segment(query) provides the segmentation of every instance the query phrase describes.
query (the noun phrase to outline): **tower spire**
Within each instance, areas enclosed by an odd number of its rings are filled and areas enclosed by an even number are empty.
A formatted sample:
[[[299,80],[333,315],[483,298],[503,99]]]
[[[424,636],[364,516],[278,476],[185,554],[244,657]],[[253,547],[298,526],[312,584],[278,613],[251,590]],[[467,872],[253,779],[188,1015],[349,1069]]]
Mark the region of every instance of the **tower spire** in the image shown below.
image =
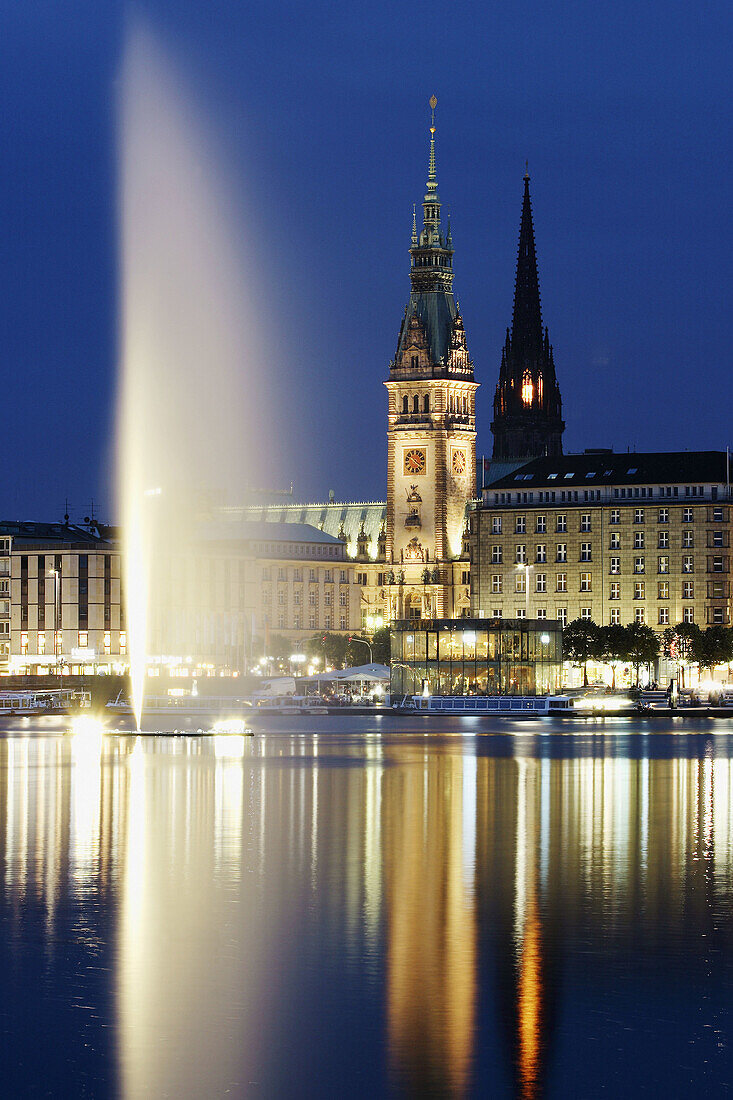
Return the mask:
[[[543,330],[531,202],[529,188],[530,176],[526,165],[519,240],[512,325],[502,352],[499,380],[494,401],[494,418],[491,426],[494,437],[494,459],[503,461],[550,455],[562,454],[562,435],[564,428],[560,391],[556,379],[552,348],[547,330]]]
[[[437,98],[433,94],[429,101],[431,109],[430,144],[430,150],[427,189],[428,193],[426,200],[431,192],[437,193],[437,182],[435,158],[435,109],[437,105]]]
[[[517,351],[524,357],[536,359],[542,346],[543,333],[537,264],[529,184],[530,178],[527,170],[524,176],[524,190],[520,229],[512,327],[512,341]]]

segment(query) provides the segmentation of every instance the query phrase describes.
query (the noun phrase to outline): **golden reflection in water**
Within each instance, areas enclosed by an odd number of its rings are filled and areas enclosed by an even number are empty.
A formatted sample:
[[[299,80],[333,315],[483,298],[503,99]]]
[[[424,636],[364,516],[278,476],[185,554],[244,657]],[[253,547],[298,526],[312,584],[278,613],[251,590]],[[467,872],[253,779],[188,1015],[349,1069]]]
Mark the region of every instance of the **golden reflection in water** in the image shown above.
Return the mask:
[[[411,1093],[460,1095],[466,1091],[474,1036],[476,1001],[476,943],[474,883],[463,871],[473,864],[473,853],[464,852],[464,829],[475,813],[475,805],[464,807],[464,759],[460,756],[444,756],[437,760],[427,752],[423,761],[387,771],[384,784],[383,825],[387,934],[387,1027],[393,1073]]]
[[[699,759],[491,758],[376,739],[360,741],[348,761],[323,738],[160,740],[118,738],[81,742],[69,737],[10,737],[0,740],[0,862],[9,941],[20,943],[25,904],[45,905],[46,954],[56,950],[55,916],[61,902],[74,900],[85,915],[82,934],[99,935],[93,916],[106,904],[116,937],[117,1032],[122,1097],[234,1095],[262,1076],[271,1046],[271,1024],[287,1017],[289,992],[305,943],[342,944],[347,957],[330,959],[329,975],[308,972],[309,1009],[319,1012],[318,982],[340,983],[346,967],[384,1002],[386,1036],[392,1075],[408,1093],[464,1093],[479,1086],[472,1077],[477,1033],[505,1034],[504,1064],[497,1068],[526,1100],[541,1094],[562,987],[550,950],[579,934],[623,955],[648,936],[654,944],[730,910],[733,903],[733,760],[708,754]],[[479,1021],[477,972],[507,975],[506,991],[482,990],[481,1004],[496,1015]]]

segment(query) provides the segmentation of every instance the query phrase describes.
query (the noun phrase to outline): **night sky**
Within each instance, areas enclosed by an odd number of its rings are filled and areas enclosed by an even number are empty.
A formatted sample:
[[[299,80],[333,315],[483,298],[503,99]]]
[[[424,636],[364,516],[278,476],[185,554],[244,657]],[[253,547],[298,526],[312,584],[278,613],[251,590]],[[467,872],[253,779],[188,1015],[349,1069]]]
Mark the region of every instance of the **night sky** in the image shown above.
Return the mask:
[[[438,95],[437,160],[441,199],[452,215],[455,283],[480,388],[478,453],[491,452],[490,413],[505,329],[510,320],[525,157],[529,162],[544,318],[549,327],[564,404],[566,451],[592,446],[645,449],[723,448],[731,441],[731,65],[733,17],[729,4],[679,2],[455,4],[244,3],[240,0],[153,0],[140,8],[184,69],[209,112],[238,181],[254,247],[250,276],[280,410],[269,467],[273,488],[294,481],[297,498],[384,499],[386,471],[384,380],[409,292],[409,244],[412,204],[423,198],[427,166],[429,95]],[[5,474],[0,484],[0,517],[60,520],[68,497],[72,520],[87,514],[92,498],[99,518],[114,519],[112,480],[116,354],[115,83],[124,38],[125,8],[108,0],[1,0],[0,85],[0,271]]]

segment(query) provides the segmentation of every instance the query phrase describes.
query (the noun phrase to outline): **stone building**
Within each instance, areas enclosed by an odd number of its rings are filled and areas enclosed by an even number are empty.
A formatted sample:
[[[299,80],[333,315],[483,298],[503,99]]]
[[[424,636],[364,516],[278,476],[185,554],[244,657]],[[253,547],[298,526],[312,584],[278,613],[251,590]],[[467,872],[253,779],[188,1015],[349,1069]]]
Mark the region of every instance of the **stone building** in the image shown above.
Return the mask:
[[[731,518],[728,458],[726,452],[618,453],[600,450],[538,459],[526,463],[484,489],[482,502],[471,515],[471,603],[473,616],[559,619],[564,624],[580,616],[602,624],[640,622],[660,631],[681,621],[706,625],[730,623],[730,566]]]
[[[476,389],[463,321],[453,294],[453,246],[450,225],[443,227],[436,172],[434,106],[432,98],[428,176],[420,230],[413,213],[410,274],[411,288],[387,382],[387,502],[355,503],[275,504],[227,510],[228,514],[268,522],[308,522],[345,540],[361,586],[361,627],[369,631],[392,619],[467,616],[470,603],[466,513],[476,493]]]
[[[296,647],[317,631],[356,632],[361,626],[361,588],[354,563],[347,560],[345,542],[308,524],[233,522],[203,524],[194,544],[156,563],[155,594],[151,604],[149,650],[151,667],[162,667],[176,675],[204,675],[218,672],[242,673],[267,652],[273,635],[285,636]],[[0,523],[0,672],[124,672],[129,664],[121,580],[121,550],[116,532],[109,528],[56,523]]]

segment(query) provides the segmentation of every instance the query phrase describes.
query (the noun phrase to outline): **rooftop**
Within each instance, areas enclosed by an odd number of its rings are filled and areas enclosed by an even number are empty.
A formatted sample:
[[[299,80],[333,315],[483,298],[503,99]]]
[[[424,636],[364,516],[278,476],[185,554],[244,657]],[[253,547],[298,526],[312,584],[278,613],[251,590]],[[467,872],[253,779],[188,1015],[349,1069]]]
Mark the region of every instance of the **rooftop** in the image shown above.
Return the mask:
[[[486,488],[492,490],[556,487],[588,488],[599,485],[696,484],[725,484],[728,478],[728,462],[726,451],[642,452],[614,453],[610,451],[593,450],[582,453],[535,459],[489,483]]]

